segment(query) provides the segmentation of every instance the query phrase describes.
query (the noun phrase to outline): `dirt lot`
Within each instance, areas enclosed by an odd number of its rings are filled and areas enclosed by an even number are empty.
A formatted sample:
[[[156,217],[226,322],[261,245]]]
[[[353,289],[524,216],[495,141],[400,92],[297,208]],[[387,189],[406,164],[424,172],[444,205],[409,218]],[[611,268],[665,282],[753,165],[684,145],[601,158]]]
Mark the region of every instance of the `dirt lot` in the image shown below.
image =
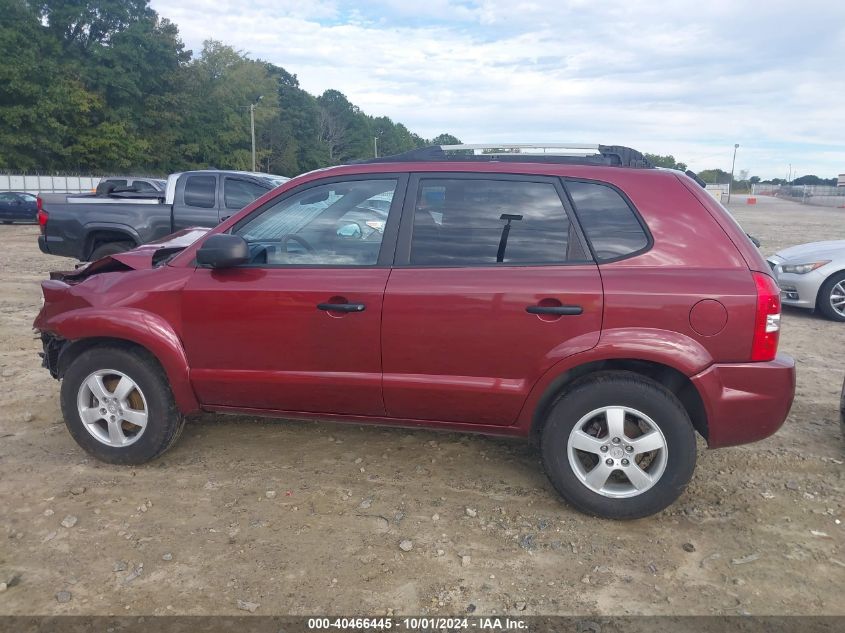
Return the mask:
[[[39,282],[49,271],[72,263],[38,253],[35,226],[2,226],[0,230],[0,578],[0,614],[235,614],[239,600],[255,604],[257,614],[497,613],[532,614],[845,614],[842,590],[845,567],[845,495],[843,488],[843,443],[838,426],[838,396],[845,370],[845,326],[793,311],[785,314],[781,349],[795,356],[799,366],[797,398],[785,427],[774,437],[752,446],[714,451],[700,450],[696,475],[686,494],[664,514],[637,522],[617,523],[583,517],[559,501],[543,475],[536,452],[521,442],[458,434],[210,416],[191,422],[177,445],[161,459],[143,468],[110,467],[87,458],[66,433],[58,408],[58,385],[40,366],[31,324],[40,303]],[[794,243],[841,237],[845,210],[817,208],[764,199],[754,208],[735,197],[737,216],[768,253]],[[404,538],[414,543],[410,552],[398,548]]]

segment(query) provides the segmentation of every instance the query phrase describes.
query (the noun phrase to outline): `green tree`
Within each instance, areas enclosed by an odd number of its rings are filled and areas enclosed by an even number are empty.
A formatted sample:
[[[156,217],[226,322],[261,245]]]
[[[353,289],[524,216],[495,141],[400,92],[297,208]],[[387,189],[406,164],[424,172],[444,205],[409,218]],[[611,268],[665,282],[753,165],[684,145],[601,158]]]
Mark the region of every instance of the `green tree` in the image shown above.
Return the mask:
[[[48,0],[37,5],[41,21],[46,24],[49,31],[60,43],[65,52],[83,53],[98,45],[110,44],[114,35],[128,28],[139,20],[153,18],[156,14],[148,5],[148,0]]]
[[[61,56],[59,44],[43,27],[39,13],[20,0],[0,0],[0,75],[0,167],[27,170],[44,170],[73,166],[75,162],[71,149],[78,126],[85,124],[84,118],[96,104],[96,100],[77,79],[64,73],[60,63]]]
[[[301,89],[297,77],[278,67],[273,67],[270,72],[278,79],[278,111],[275,121],[271,122],[268,128],[268,146],[272,148],[271,172],[290,176],[315,169],[329,164],[328,152],[319,140],[319,110],[316,98]]]
[[[443,133],[426,142],[426,144],[435,145],[453,145],[462,144],[460,140],[456,137],[447,133]]]
[[[824,179],[812,174],[810,175],[806,175],[793,179],[792,184],[795,185],[811,185],[834,186],[836,185],[836,178]]]
[[[373,136],[378,138],[378,145],[379,155],[384,156],[392,155],[402,153],[418,147],[418,138],[408,130],[405,126],[400,123],[395,123],[388,117],[377,117],[370,120],[371,132]]]
[[[261,168],[291,176],[307,170],[372,156],[375,137],[382,155],[399,153],[428,143],[389,116],[369,117],[337,90],[327,90],[317,98],[301,89],[296,76],[273,64],[251,59],[241,52],[218,41],[206,41],[196,59],[184,47],[175,24],[159,17],[146,0],[0,0],[0,167],[8,169],[162,173],[200,167],[251,169],[250,104],[259,103],[255,109],[256,155]],[[455,137],[442,134],[435,142],[456,143]]]
[[[372,156],[373,134],[367,117],[339,91],[329,89],[317,98],[319,138],[327,149],[330,163],[336,164]]]
[[[697,175],[708,184],[728,184],[731,180],[731,174],[721,169],[708,169],[698,172]]]
[[[250,60],[242,53],[217,41],[205,41],[201,54],[189,68],[185,78],[190,97],[186,125],[191,137],[186,137],[182,146],[183,155],[190,165],[234,169],[251,169],[250,104],[255,104],[255,124],[258,131],[276,117],[278,109],[278,81],[263,62]]]
[[[671,155],[662,155],[645,153],[645,158],[656,167],[680,170],[685,172],[687,169],[687,163],[679,162]]]

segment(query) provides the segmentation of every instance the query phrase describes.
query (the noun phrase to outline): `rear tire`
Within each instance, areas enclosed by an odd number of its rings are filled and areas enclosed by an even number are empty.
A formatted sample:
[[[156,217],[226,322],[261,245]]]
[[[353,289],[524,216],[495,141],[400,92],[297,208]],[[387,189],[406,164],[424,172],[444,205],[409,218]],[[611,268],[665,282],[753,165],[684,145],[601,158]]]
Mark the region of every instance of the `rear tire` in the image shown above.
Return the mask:
[[[126,251],[131,249],[135,246],[131,242],[122,241],[118,242],[111,242],[103,244],[94,249],[89,257],[89,261],[93,262],[104,257]]]
[[[674,395],[663,386],[638,374],[620,371],[596,374],[579,381],[555,402],[550,411],[541,436],[542,459],[548,476],[555,488],[566,501],[582,512],[609,519],[634,519],[652,515],[666,508],[681,495],[693,475],[696,459],[695,433],[686,410]]]
[[[102,461],[114,464],[141,464],[156,458],[170,448],[180,435],[184,425],[184,420],[177,408],[164,371],[154,357],[144,350],[101,345],[84,351],[73,361],[64,373],[61,389],[61,406],[66,425],[71,435],[86,452]],[[120,384],[124,378],[135,387],[121,395]],[[97,380],[104,388],[99,395],[112,396],[100,399],[94,392],[98,390]],[[117,423],[110,425],[108,419],[111,413],[116,413]],[[136,419],[142,426],[127,421]],[[94,385],[93,391],[86,385]]]
[[[827,318],[834,321],[845,322],[845,314],[841,314],[834,309],[832,303],[832,296],[845,296],[845,293],[840,293],[841,286],[837,289],[837,285],[841,283],[845,287],[845,271],[841,271],[830,276],[821,286],[818,295],[817,302],[817,306],[821,313]],[[841,308],[845,313],[845,307]],[[845,302],[841,305],[845,306]]]
[[[9,225],[13,224],[13,221],[7,221],[5,220],[1,222],[5,225]]]

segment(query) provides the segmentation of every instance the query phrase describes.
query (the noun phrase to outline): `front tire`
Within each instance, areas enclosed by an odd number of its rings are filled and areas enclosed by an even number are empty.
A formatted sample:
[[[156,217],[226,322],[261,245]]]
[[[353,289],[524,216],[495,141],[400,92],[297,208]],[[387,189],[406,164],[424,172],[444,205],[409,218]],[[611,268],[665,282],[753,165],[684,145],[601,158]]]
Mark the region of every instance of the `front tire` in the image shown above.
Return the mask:
[[[660,384],[632,372],[607,372],[588,377],[578,382],[553,404],[541,435],[542,458],[549,479],[563,498],[580,511],[608,519],[634,519],[652,515],[666,508],[681,495],[692,476],[696,460],[695,433],[685,408],[672,393]]]
[[[160,456],[176,441],[184,425],[184,420],[177,408],[164,372],[155,358],[143,349],[102,346],[85,350],[71,363],[64,374],[61,389],[61,406],[66,425],[73,438],[88,453],[102,461],[114,464],[141,464]]]
[[[826,318],[840,322],[845,322],[845,270],[832,275],[824,282],[820,288],[817,301],[818,308]]]

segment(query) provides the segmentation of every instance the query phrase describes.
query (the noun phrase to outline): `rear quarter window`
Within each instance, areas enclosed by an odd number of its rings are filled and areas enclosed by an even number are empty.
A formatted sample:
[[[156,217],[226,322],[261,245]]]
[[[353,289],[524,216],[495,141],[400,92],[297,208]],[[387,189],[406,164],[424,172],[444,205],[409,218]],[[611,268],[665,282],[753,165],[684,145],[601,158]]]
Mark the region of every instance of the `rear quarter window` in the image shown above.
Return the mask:
[[[268,188],[248,181],[231,178],[224,179],[224,204],[227,209],[241,209],[268,191]]]
[[[196,176],[188,176],[186,182],[184,190],[184,203],[189,206],[204,208],[213,208],[215,205],[216,183],[216,176],[211,176],[200,175]]]
[[[566,181],[565,186],[571,198],[581,225],[598,261],[610,261],[623,258],[645,250],[649,245],[650,239],[636,213],[622,195],[611,186],[592,182]]]

